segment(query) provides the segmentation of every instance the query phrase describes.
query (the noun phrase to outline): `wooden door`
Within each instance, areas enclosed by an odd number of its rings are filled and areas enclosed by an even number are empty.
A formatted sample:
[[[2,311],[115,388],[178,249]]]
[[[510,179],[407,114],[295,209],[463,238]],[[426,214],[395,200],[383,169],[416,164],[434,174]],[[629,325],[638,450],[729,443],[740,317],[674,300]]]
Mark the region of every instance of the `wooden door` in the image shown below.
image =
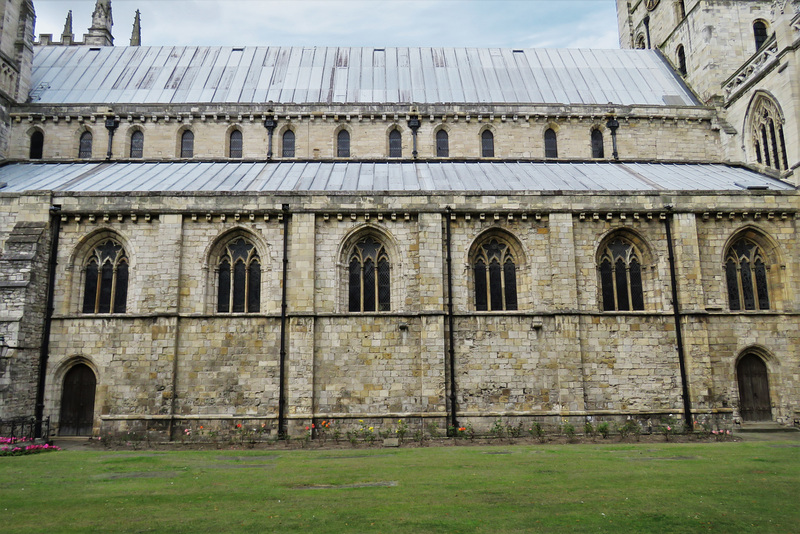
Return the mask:
[[[767,367],[761,358],[753,354],[747,354],[739,362],[737,368],[740,402],[740,411],[743,421],[768,421],[772,419]]]
[[[59,434],[63,436],[78,436],[91,435],[93,429],[95,390],[96,392],[96,380],[93,371],[87,366],[83,364],[78,364],[68,371],[64,379],[59,426]]]

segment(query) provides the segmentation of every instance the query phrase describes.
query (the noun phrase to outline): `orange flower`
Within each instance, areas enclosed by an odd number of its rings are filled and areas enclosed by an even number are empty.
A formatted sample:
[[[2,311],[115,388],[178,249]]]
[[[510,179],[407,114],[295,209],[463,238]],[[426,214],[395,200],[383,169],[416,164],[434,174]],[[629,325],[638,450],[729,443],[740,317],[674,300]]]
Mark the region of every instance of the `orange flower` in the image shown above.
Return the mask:
[[[315,426],[312,422],[311,428],[314,429],[315,427]]]
[[[199,428],[202,430],[204,427],[201,425]]]

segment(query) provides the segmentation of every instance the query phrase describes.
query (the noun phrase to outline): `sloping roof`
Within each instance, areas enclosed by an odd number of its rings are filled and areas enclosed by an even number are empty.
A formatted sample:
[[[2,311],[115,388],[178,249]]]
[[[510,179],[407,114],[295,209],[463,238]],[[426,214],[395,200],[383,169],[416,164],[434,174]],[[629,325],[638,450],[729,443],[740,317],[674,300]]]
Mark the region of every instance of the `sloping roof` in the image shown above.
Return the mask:
[[[534,104],[699,105],[656,51],[649,50],[421,48],[185,47],[50,47],[36,47],[33,67],[31,101],[44,104],[251,103],[349,103],[430,104],[439,103]]]
[[[238,191],[275,193],[302,192],[457,192],[616,191],[743,191],[751,188],[784,191],[796,190],[788,184],[745,169],[719,165],[693,164],[600,163],[465,162],[395,162],[387,163],[341,162],[282,162],[278,163],[250,162],[177,162],[171,163],[19,163],[0,167],[0,193],[45,190],[72,192],[222,192]]]

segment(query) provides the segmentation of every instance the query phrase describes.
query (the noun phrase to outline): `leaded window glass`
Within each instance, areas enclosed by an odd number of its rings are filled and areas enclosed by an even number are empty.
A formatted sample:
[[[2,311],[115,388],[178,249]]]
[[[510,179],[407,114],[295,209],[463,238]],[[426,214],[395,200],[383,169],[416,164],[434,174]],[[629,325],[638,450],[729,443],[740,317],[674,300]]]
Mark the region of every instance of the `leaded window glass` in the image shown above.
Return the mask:
[[[449,157],[449,137],[447,131],[441,129],[436,132],[436,157]]]
[[[192,131],[187,130],[182,133],[181,139],[180,158],[193,158],[194,136]]]
[[[402,157],[402,136],[399,130],[393,129],[389,134],[389,157],[398,158]]]
[[[481,156],[487,158],[491,158],[495,156],[494,141],[494,137],[492,132],[487,129],[482,132],[481,137]]]
[[[517,295],[516,262],[513,251],[507,243],[497,238],[491,238],[477,248],[477,252],[473,261],[473,267],[475,298],[475,306],[477,311],[493,311],[514,310],[518,309]]]
[[[371,236],[367,236],[355,244],[349,259],[349,312],[363,312],[390,311],[390,288],[391,284],[390,259],[383,245]]]
[[[592,158],[604,158],[604,143],[603,136],[602,132],[598,129],[594,129],[591,133],[591,138]]]
[[[761,21],[756,21],[753,25],[754,36],[755,40],[756,50],[760,49],[768,39],[767,27],[765,23]]]
[[[600,279],[602,299],[602,310],[607,311],[621,311],[644,310],[644,303],[641,256],[636,247],[626,239],[618,237],[611,240],[602,251],[598,268]]]
[[[93,137],[91,132],[86,131],[81,134],[79,142],[79,153],[78,157],[81,159],[88,159],[92,157],[92,149]]]
[[[130,146],[130,158],[143,158],[144,135],[141,130],[137,130],[132,133],[131,137]]]
[[[556,134],[553,129],[550,128],[545,131],[544,137],[545,147],[545,158],[558,158],[557,139]]]
[[[260,311],[261,271],[259,255],[254,245],[244,238],[240,237],[233,240],[226,245],[221,255],[217,269],[218,279],[217,312],[222,313],[255,313]]]
[[[783,122],[782,115],[778,107],[771,99],[761,96],[755,104],[750,113],[751,128],[750,133],[756,161],[779,171],[784,171],[788,170],[787,150],[783,128]]]
[[[295,157],[295,133],[291,130],[287,130],[283,133],[282,140],[282,157],[287,158],[291,158]]]
[[[125,313],[126,307],[129,274],[128,269],[129,265],[128,258],[122,245],[112,239],[107,239],[94,247],[91,255],[84,268],[85,280],[82,313]]]
[[[350,157],[350,133],[346,130],[341,130],[337,135],[337,157],[343,158]]]
[[[730,309],[734,311],[745,310],[770,310],[766,261],[764,254],[756,243],[743,237],[737,241],[728,249],[725,262],[726,282],[728,293]]]
[[[243,133],[239,130],[234,130],[230,132],[229,143],[229,157],[238,159],[243,157]]]

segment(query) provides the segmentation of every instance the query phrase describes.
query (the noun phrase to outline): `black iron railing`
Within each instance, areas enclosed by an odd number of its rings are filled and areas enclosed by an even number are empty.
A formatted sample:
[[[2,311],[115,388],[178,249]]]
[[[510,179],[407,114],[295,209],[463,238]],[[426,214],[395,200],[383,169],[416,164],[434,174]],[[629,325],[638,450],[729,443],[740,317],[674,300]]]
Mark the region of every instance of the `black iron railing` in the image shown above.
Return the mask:
[[[50,432],[50,418],[46,417],[37,421],[36,417],[23,417],[4,419],[0,419],[0,437],[15,440],[19,440],[24,439],[32,441],[36,438],[36,431],[40,426],[42,439],[48,440]]]

